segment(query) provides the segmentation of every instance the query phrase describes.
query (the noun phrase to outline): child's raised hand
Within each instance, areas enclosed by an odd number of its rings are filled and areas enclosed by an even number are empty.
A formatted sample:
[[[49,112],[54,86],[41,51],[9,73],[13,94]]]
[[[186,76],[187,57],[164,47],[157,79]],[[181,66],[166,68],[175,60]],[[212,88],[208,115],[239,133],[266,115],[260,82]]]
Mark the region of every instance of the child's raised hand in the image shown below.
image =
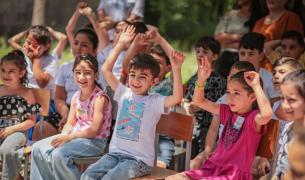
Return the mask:
[[[88,6],[88,4],[89,3],[85,2],[82,1],[78,3],[77,6],[78,11],[79,11],[84,8]]]
[[[127,26],[121,33],[118,41],[118,44],[124,44],[122,45],[126,46],[132,42],[135,36],[135,27],[131,25]]]
[[[25,43],[23,46],[24,51],[27,57],[30,57],[28,58],[32,61],[37,58],[40,57],[41,53],[42,53],[41,51],[41,47],[39,44],[37,47],[33,47],[28,45]]]
[[[91,15],[92,13],[93,15],[93,11],[91,7],[87,6],[86,7],[79,9],[80,14],[87,16]]]
[[[260,77],[258,73],[254,71],[249,71],[244,73],[244,78],[246,82],[247,82],[249,86],[253,87],[259,85],[260,85]]]
[[[206,81],[210,76],[212,72],[211,64],[206,56],[202,56],[204,57],[201,57],[199,61],[201,62],[199,62],[198,71],[198,82],[201,84],[206,82]]]
[[[156,29],[152,29],[147,32],[146,33],[148,40],[153,43],[160,44],[161,39],[162,37]]]
[[[173,70],[180,70],[185,58],[184,54],[180,52],[173,50],[171,53],[170,57],[171,65]]]
[[[135,37],[133,41],[131,47],[132,45],[133,51],[136,51],[138,53],[145,52],[149,50],[148,48],[150,47],[150,42],[148,41],[148,37],[147,35],[142,33],[138,33]]]

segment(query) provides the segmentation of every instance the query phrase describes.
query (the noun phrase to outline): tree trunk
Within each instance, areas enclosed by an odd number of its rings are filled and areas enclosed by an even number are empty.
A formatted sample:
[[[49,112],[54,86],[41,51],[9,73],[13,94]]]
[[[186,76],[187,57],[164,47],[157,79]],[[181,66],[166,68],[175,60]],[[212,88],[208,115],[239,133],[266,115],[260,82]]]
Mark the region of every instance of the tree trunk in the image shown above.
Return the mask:
[[[34,0],[33,10],[32,21],[32,25],[44,25],[45,23],[45,10],[46,0]]]

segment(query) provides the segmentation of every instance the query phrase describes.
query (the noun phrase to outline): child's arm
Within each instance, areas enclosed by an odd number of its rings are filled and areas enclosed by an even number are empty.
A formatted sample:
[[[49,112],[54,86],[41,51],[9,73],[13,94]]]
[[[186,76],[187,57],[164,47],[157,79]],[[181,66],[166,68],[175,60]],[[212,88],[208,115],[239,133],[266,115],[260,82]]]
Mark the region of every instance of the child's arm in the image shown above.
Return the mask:
[[[168,96],[166,97],[164,106],[167,108],[169,108],[175,105],[180,103],[183,97],[183,87],[181,75],[181,67],[184,61],[185,56],[181,53],[173,50],[170,57],[169,55],[172,68],[173,76],[173,94],[170,96]]]
[[[53,37],[55,37],[55,38],[58,42],[54,50],[54,51],[58,57],[61,57],[63,51],[66,45],[67,41],[67,36],[65,34],[58,31],[56,31],[52,28],[51,27],[47,27],[48,30]]]
[[[61,119],[59,123],[59,130],[61,130],[66,122],[69,113],[69,109],[66,103],[67,94],[64,87],[63,86],[55,85],[55,105],[56,111],[60,114],[61,118]]]
[[[65,29],[67,34],[70,45],[71,46],[73,46],[74,42],[74,30],[78,20],[81,14],[80,13],[80,9],[84,7],[87,7],[87,3],[83,2],[79,2],[77,6],[75,11],[72,16],[69,20],[68,24],[67,24]]]
[[[8,39],[8,43],[13,49],[20,50],[22,49],[22,46],[19,44],[23,37],[24,38],[26,36],[27,30],[23,31],[19,33]]]
[[[263,90],[260,84],[260,78],[258,73],[253,71],[249,71],[251,72],[245,72],[244,77],[246,81],[252,88],[256,96],[257,103],[260,111],[255,117],[256,127],[256,129],[259,133],[261,129],[261,126],[267,124],[270,120],[272,116],[272,109],[270,103]]]
[[[146,52],[147,50],[147,48],[150,43],[150,42],[147,41],[147,35],[140,33],[136,35],[134,40],[132,42],[125,55],[124,59],[122,63],[122,73],[120,79],[120,80],[124,85],[127,78],[127,73],[129,64],[132,59],[133,58],[138,54],[142,52]]]
[[[213,114],[219,115],[220,105],[208,100],[208,99],[205,98],[205,91],[204,93],[205,84],[207,80],[211,74],[212,70],[211,65],[208,60],[206,56],[205,56],[200,59],[200,64],[198,68],[198,80],[197,80],[192,101],[193,104]]]
[[[106,29],[101,26],[100,25],[91,7],[87,6],[87,7],[82,8],[78,11],[80,11],[80,14],[87,16],[87,17],[92,25],[94,30],[96,33],[97,34],[99,43],[98,44],[98,51],[102,51],[108,44],[109,46],[109,39]]]
[[[132,26],[128,26],[121,34],[119,40],[117,44],[111,52],[107,58],[105,62],[102,67],[102,72],[103,74],[105,79],[112,89],[115,91],[119,83],[119,82],[114,75],[112,71],[116,60],[121,52],[124,50],[127,45],[128,44],[132,41],[135,35],[135,28]]]

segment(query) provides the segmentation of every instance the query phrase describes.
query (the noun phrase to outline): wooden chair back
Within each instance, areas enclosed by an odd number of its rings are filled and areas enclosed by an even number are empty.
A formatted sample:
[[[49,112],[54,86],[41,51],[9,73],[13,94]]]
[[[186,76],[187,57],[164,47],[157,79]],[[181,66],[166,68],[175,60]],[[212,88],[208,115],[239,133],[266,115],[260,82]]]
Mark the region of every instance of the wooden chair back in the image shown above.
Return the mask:
[[[35,97],[37,103],[41,105],[42,109],[42,111],[38,114],[42,116],[47,116],[49,112],[49,108],[50,104],[51,94],[50,90],[37,88],[35,88],[33,89]]]
[[[277,120],[270,120],[267,125],[267,130],[266,132],[261,139],[257,153],[258,156],[264,157],[271,160],[272,159],[274,158],[276,147],[277,136],[279,128],[279,121]]]
[[[177,140],[190,141],[192,141],[192,137],[194,124],[193,117],[188,115],[178,113],[174,112],[169,113],[171,114],[166,115],[162,115],[157,125],[156,133],[169,136]]]
[[[156,132],[158,134],[166,135],[177,140],[182,140],[186,142],[186,151],[185,168],[187,171],[190,167],[191,154],[192,138],[194,125],[194,121],[192,116],[178,113],[174,112],[169,113],[171,114],[166,115],[162,115],[157,125]]]

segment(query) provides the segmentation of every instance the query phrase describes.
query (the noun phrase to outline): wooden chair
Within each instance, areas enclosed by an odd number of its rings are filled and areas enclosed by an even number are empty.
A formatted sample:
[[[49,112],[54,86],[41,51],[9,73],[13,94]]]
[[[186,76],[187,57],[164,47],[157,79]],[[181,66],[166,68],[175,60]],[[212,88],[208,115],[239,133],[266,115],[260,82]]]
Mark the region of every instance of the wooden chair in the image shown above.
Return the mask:
[[[42,139],[43,137],[43,120],[44,116],[48,116],[51,94],[50,90],[43,89],[37,88],[33,88],[35,97],[37,103],[41,105],[42,111],[38,114],[40,115],[40,119],[39,124],[40,124],[39,133],[39,139]],[[25,157],[24,170],[24,180],[27,180],[28,178],[28,170],[29,162],[31,151],[31,146],[26,146],[23,152]]]
[[[178,113],[174,112],[169,113],[171,114],[166,115],[162,115],[160,120],[158,124],[157,123],[156,133],[159,134],[166,135],[173,138],[177,140],[182,140],[186,142],[186,151],[185,166],[185,170],[190,170],[191,150],[192,142],[192,138],[194,123],[193,117],[188,115]],[[134,179],[140,180],[159,179],[163,179],[170,175],[176,174],[178,172],[154,166],[151,173],[152,174]]]
[[[279,128],[279,121],[277,120],[270,120],[267,125],[267,130],[266,132],[261,139],[258,150],[257,151],[257,155],[268,159],[272,160],[275,154],[277,137],[278,132]]]

